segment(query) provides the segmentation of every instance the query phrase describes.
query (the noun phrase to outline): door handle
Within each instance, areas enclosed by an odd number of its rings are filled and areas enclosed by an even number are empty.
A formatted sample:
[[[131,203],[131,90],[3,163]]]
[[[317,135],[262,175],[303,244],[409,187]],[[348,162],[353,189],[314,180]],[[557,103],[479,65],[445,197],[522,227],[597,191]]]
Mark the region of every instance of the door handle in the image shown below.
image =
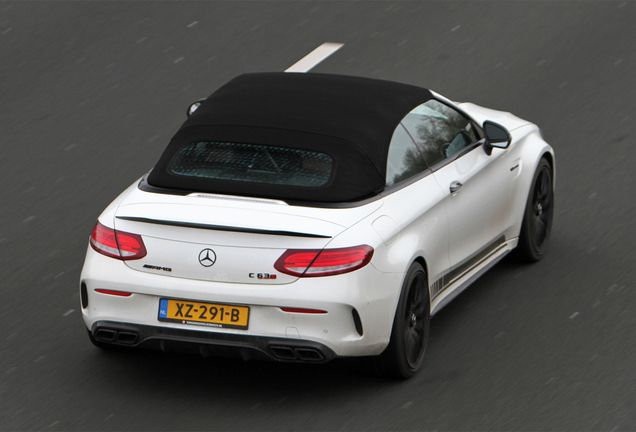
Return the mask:
[[[450,185],[450,193],[453,194],[457,193],[459,190],[463,185],[461,182],[457,181],[453,181]]]

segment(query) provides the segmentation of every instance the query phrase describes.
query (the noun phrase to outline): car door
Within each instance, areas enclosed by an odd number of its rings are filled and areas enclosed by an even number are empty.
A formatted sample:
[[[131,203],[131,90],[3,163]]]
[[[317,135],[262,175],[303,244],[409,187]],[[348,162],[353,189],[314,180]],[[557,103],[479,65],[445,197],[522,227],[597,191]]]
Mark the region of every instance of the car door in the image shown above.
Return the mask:
[[[391,253],[395,256],[410,250],[423,250],[425,255],[429,280],[432,285],[431,297],[438,293],[434,290],[440,286],[433,283],[449,271],[450,265],[448,254],[448,220],[444,206],[444,195],[425,162],[421,157],[416,144],[401,123],[394,132],[389,148],[387,161],[386,186],[400,192],[388,194],[385,200],[386,215],[400,228],[400,240],[409,246],[396,253]],[[388,221],[379,219],[382,225]],[[374,226],[377,232],[381,227]]]
[[[510,191],[510,182],[506,175],[507,167],[502,162],[508,150],[494,148],[489,156],[484,150],[482,132],[469,118],[455,109],[436,100],[430,100],[415,110],[402,121],[404,125],[418,145],[427,163],[431,169],[444,194],[444,203],[449,222],[449,256],[451,265],[457,276],[477,262],[501,242],[507,217]]]

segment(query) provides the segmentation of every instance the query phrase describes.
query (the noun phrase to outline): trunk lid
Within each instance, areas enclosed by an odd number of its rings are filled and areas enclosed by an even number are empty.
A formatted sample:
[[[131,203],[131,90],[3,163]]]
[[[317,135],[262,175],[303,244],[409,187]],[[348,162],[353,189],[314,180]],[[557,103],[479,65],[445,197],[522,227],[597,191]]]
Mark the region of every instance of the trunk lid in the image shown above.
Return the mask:
[[[381,201],[359,207],[342,209],[331,209],[290,206],[282,201],[238,198],[200,194],[181,196],[152,194],[136,189],[124,200],[115,213],[114,229],[141,235],[148,254],[140,260],[125,261],[126,265],[138,271],[174,277],[220,282],[266,284],[281,284],[293,282],[297,277],[279,273],[273,266],[277,259],[288,249],[322,249],[337,235],[381,206]]]

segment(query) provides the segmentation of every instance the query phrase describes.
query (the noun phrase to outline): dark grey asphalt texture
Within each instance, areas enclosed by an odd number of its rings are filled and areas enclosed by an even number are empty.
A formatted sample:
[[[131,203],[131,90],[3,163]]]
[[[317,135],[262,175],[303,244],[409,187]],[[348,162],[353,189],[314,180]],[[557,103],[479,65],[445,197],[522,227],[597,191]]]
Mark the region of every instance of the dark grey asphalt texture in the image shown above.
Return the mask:
[[[636,3],[619,1],[303,2],[54,2],[0,1],[0,430],[420,430],[636,430],[636,378],[635,205],[636,163],[634,123],[636,119]],[[240,362],[153,353],[130,354],[102,352],[89,344],[79,310],[78,281],[89,235],[96,217],[118,193],[153,166],[175,130],[184,119],[186,106],[242,72],[284,70],[323,42],[342,42],[345,46],[313,70],[383,78],[429,87],[450,98],[509,111],[539,124],[557,154],[556,209],[551,251],[542,262],[528,267],[504,260],[433,319],[430,344],[423,370],[413,380],[397,382],[363,376],[341,361],[319,366]]]

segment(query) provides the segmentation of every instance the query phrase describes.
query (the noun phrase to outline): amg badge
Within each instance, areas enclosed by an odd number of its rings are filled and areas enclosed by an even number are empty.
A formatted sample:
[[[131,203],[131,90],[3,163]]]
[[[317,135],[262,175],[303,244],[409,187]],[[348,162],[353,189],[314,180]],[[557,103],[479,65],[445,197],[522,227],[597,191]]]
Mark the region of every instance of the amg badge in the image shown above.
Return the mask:
[[[171,268],[158,266],[148,264],[144,264],[143,268],[151,269],[156,270],[162,270],[167,272],[171,272],[172,270]]]

